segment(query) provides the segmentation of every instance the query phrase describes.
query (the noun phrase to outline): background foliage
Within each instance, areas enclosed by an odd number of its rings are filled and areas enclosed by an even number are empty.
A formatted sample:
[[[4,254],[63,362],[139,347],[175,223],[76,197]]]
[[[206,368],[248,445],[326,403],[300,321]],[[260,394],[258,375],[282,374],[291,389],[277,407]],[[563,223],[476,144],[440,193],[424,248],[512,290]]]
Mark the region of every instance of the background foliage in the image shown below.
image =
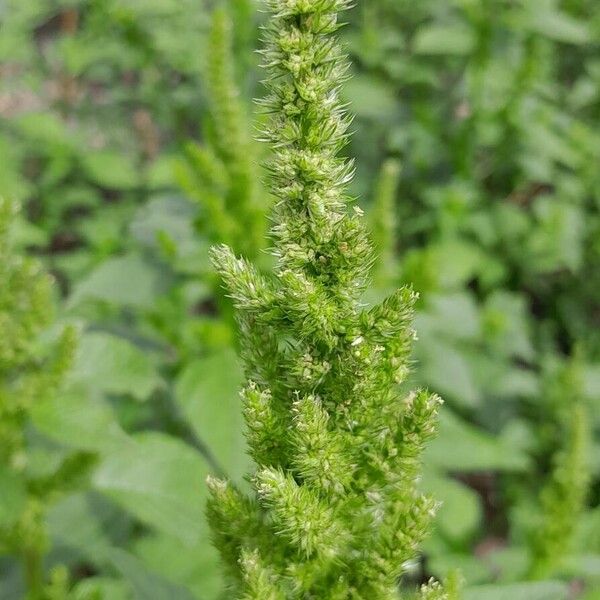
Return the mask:
[[[56,279],[62,296],[58,328],[75,321],[81,329],[67,393],[47,394],[27,409],[24,456],[29,492],[72,454],[78,475],[44,496],[46,598],[220,598],[220,574],[204,520],[207,474],[227,475],[238,482],[248,466],[237,390],[241,379],[230,307],[208,265],[208,246],[220,241],[269,264],[261,249],[268,199],[260,180],[261,149],[255,146],[251,98],[262,95],[254,54],[261,15],[251,0],[233,0],[222,5],[186,0],[5,0],[0,3],[0,152],[0,194],[21,202],[25,208],[13,231],[17,248],[40,259]],[[411,282],[422,294],[418,313],[415,378],[446,398],[439,437],[428,450],[423,486],[443,501],[433,537],[428,540],[422,562],[411,567],[415,582],[461,569],[467,599],[600,597],[599,443],[600,409],[600,6],[593,0],[369,0],[354,8],[344,34],[353,63],[353,77],[344,91],[356,117],[349,154],[357,157],[356,193],[370,217],[381,256],[370,294],[375,301],[402,282]],[[2,598],[24,598],[23,568],[14,548],[2,547],[0,570]],[[18,518],[6,493],[0,496],[0,523],[9,528]]]

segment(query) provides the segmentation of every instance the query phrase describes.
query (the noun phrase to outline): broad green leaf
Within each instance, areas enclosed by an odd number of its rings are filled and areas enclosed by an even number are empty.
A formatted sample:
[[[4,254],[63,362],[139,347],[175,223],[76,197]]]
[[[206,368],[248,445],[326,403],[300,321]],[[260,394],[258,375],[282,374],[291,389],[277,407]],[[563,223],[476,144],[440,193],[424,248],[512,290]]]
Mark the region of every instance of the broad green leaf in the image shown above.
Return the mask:
[[[198,236],[195,228],[194,221],[197,217],[197,211],[195,206],[181,198],[168,196],[153,199],[137,211],[130,226],[131,233],[140,243],[169,256],[169,266],[178,272],[191,274],[195,276],[199,273],[204,273],[211,268],[208,262],[208,248],[206,240]],[[199,279],[195,277],[197,284]]]
[[[93,218],[89,218],[85,220],[78,226],[78,230],[89,245],[104,255],[110,255],[117,251],[121,248],[123,240],[123,232],[125,228],[125,224],[131,221],[132,207],[124,202],[120,204],[102,207],[102,212],[98,211]]]
[[[184,588],[170,583],[163,578],[150,571],[136,558],[130,554],[120,549],[113,549],[110,555],[111,561],[115,567],[129,583],[134,593],[134,599],[139,600],[195,600],[194,596]]]
[[[17,474],[9,470],[4,466],[0,465],[0,527],[4,527],[12,525],[20,516],[25,506],[27,498],[27,493],[24,480],[19,478]]]
[[[104,332],[89,332],[82,336],[77,349],[72,375],[74,380],[91,390],[117,394],[128,394],[139,400],[145,400],[161,383],[161,379],[157,372],[156,360],[152,353],[143,350],[125,339]]]
[[[112,546],[111,541],[102,528],[101,523],[94,512],[88,495],[84,493],[76,493],[63,498],[49,509],[46,519],[48,532],[55,544],[65,546],[78,552],[94,564],[101,566],[105,564]]]
[[[439,580],[443,580],[450,573],[459,571],[471,585],[488,582],[491,574],[489,567],[483,561],[476,557],[465,553],[459,553],[454,551],[448,546],[444,546],[435,553],[429,552],[431,541],[426,541],[427,561],[428,568],[435,577]],[[434,527],[434,536],[436,536],[436,531]]]
[[[587,23],[581,20],[575,18],[565,12],[547,8],[539,10],[531,10],[529,17],[529,27],[543,35],[560,42],[576,44],[584,44],[590,41],[591,37],[590,29]]]
[[[365,118],[376,118],[394,111],[396,106],[397,102],[392,89],[379,79],[371,76],[358,76],[352,78],[345,87],[344,95],[352,105],[352,109],[354,113]]]
[[[160,155],[147,167],[146,174],[146,182],[149,188],[158,189],[172,188],[176,187],[176,181],[174,171],[174,165],[176,157],[172,155]]]
[[[19,564],[15,560],[8,563],[4,562],[2,571],[0,571],[0,589],[2,592],[2,600],[23,600],[26,596],[22,574],[22,571]]]
[[[528,578],[528,570],[531,563],[531,555],[528,547],[515,545],[503,546],[499,543],[497,548],[492,548],[490,552],[485,555],[485,561],[492,573],[497,574],[505,586],[506,584],[524,581]]]
[[[480,332],[480,321],[478,308],[473,297],[467,293],[458,292],[445,295],[428,295],[427,300],[427,316],[432,319],[431,327],[436,332],[455,339],[476,339]],[[417,332],[419,330],[417,319]]]
[[[415,353],[419,360],[419,379],[446,398],[451,399],[461,406],[473,407],[478,405],[481,400],[481,391],[478,386],[472,364],[467,353],[463,352],[453,344],[439,340],[439,336],[435,332],[430,336],[422,335],[415,347]]]
[[[68,446],[87,451],[111,451],[131,443],[128,437],[121,428],[108,404],[97,395],[90,395],[75,387],[59,396],[41,400],[32,406],[31,413],[32,420],[36,428],[52,439]]]
[[[600,553],[593,554],[576,554],[568,556],[564,562],[564,566],[570,576],[577,577],[596,579],[600,585]]]
[[[93,481],[95,488],[104,493],[139,519],[158,530],[174,536],[190,545],[197,543],[203,533],[204,505],[207,491],[205,480],[208,473],[206,462],[198,452],[179,440],[162,433],[147,432],[134,437],[135,443],[106,456],[100,464]]]
[[[128,254],[128,255],[107,260],[76,284],[69,300],[69,305],[74,306],[86,300],[102,301],[119,305],[143,308],[151,307],[162,290],[160,271],[137,254]]]
[[[196,216],[196,211],[193,205],[177,197],[158,197],[148,202],[137,211],[130,226],[130,231],[135,238],[145,245],[157,248],[160,236],[166,236],[176,244],[179,245],[191,242],[196,235],[193,225],[193,221]]]
[[[475,42],[473,30],[459,24],[453,25],[441,25],[429,24],[421,27],[417,32],[413,41],[413,46],[414,52],[418,54],[445,55],[464,55],[468,54],[472,51]]]
[[[87,176],[95,183],[102,187],[118,189],[130,189],[139,185],[141,180],[139,175],[139,171],[133,162],[130,156],[108,150],[90,152],[86,153],[83,157],[83,169]]]
[[[481,521],[482,513],[478,495],[473,490],[453,479],[438,476],[432,473],[427,473],[423,481],[423,489],[442,504],[437,513],[435,529],[441,532],[444,536],[455,542],[464,542],[476,532]]]
[[[17,122],[21,135],[25,136],[36,142],[53,146],[59,144],[69,144],[69,137],[66,122],[51,112],[33,112],[20,117]]]
[[[583,373],[583,383],[586,396],[592,400],[596,400],[600,401],[600,364],[591,364],[585,366]]]
[[[539,375],[531,369],[523,368],[515,366],[515,361],[511,357],[507,357],[497,350],[482,351],[479,347],[475,346],[465,350],[463,353],[468,361],[477,385],[482,391],[482,396],[490,400],[483,403],[484,411],[492,405],[491,398],[522,397],[532,397],[539,393]]]
[[[546,158],[561,163],[570,168],[577,168],[582,160],[582,156],[578,148],[571,143],[570,139],[561,132],[546,123],[542,119],[538,119],[533,115],[525,115],[532,121],[526,125],[527,140],[531,146],[530,151],[539,154],[539,158]],[[531,157],[535,160],[536,157]]]
[[[486,585],[469,588],[464,591],[464,600],[567,600],[569,597],[569,585],[561,582],[533,582],[531,583],[525,583],[502,585]]]
[[[54,476],[71,453],[70,449],[45,443],[31,444],[27,452],[27,462],[24,474],[27,479],[40,479]]]
[[[528,465],[528,457],[523,451],[506,442],[502,438],[494,437],[461,420],[446,407],[441,413],[439,434],[430,444],[426,452],[426,463],[451,471],[465,472],[490,470],[497,471],[520,471],[526,469]]]
[[[475,244],[455,238],[451,238],[437,242],[432,242],[424,250],[408,253],[404,266],[404,275],[406,283],[413,283],[418,291],[426,291],[430,289],[437,291],[452,291],[463,285],[489,267],[489,257],[483,253],[481,247]],[[423,283],[429,286],[423,288]]]
[[[132,592],[126,582],[117,579],[105,577],[96,576],[84,579],[76,584],[70,597],[69,600],[90,600],[98,598],[104,600],[132,600]]]
[[[490,341],[503,355],[519,357],[530,361],[534,356],[534,351],[530,336],[530,324],[528,318],[528,308],[524,297],[506,291],[498,290],[491,294],[486,301],[483,316],[486,336]]]
[[[183,371],[177,381],[175,389],[175,398],[184,415],[196,433],[206,445],[229,477],[240,479],[245,472],[249,462],[245,449],[242,409],[239,394],[243,379],[240,363],[232,349],[225,349],[192,362]]]
[[[531,255],[530,268],[535,271],[542,273],[554,271],[563,268],[576,272],[581,265],[583,259],[585,226],[583,213],[578,207],[551,197],[538,198],[534,206],[537,222],[527,241],[527,249]]]
[[[136,541],[133,551],[138,558],[153,572],[158,574],[171,582],[182,586],[189,590],[203,600],[216,600],[223,588],[222,571],[217,552],[208,540],[208,533],[206,525],[206,537],[192,547],[185,546],[176,538],[162,534],[156,534],[148,535]]]

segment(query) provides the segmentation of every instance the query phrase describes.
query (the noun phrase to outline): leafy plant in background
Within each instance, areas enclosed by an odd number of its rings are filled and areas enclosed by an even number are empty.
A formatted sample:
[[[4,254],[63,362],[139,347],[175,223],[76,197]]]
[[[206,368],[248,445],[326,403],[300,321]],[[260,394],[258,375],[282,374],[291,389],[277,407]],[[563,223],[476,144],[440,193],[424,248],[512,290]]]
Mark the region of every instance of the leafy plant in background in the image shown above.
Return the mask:
[[[427,548],[430,569],[438,576],[459,564],[470,583],[526,577],[514,563],[528,564],[527,521],[517,518],[521,508],[531,517],[540,487],[555,486],[548,456],[569,451],[569,417],[555,417],[554,436],[544,438],[550,412],[547,406],[550,364],[569,360],[579,345],[580,378],[565,398],[564,410],[589,410],[591,431],[599,430],[598,418],[597,283],[598,176],[588,168],[598,160],[598,6],[588,2],[540,2],[534,11],[529,3],[476,2],[450,4],[434,0],[415,7],[409,3],[380,1],[359,8],[347,33],[357,67],[350,99],[357,98],[358,168],[371,177],[376,157],[391,153],[400,157],[403,168],[396,214],[397,233],[391,245],[400,266],[388,281],[412,281],[423,296],[417,314],[417,380],[445,396],[449,406],[442,416],[440,431],[425,462],[431,468],[429,488],[445,501],[439,515],[436,535]],[[578,538],[567,568],[555,565],[545,576],[582,577],[591,592],[600,573],[586,557],[594,548],[578,530],[593,523],[592,515],[563,525],[562,536]],[[597,507],[598,465],[591,463],[589,503]],[[572,500],[562,493],[562,510],[573,510]]]
[[[422,559],[409,570],[441,578],[458,567],[467,581],[465,599],[564,600],[568,593],[592,598],[600,576],[600,515],[597,508],[564,520],[577,495],[553,476],[554,455],[571,456],[569,407],[574,403],[587,413],[591,434],[598,430],[599,373],[596,327],[598,243],[597,163],[598,133],[598,4],[593,0],[522,2],[369,0],[348,13],[350,24],[342,30],[353,57],[353,76],[341,90],[356,116],[349,152],[358,159],[350,194],[365,198],[377,254],[392,257],[376,264],[364,300],[375,303],[406,280],[423,292],[417,305],[414,386],[424,385],[440,393],[449,403],[440,416],[440,432],[425,451],[422,488],[442,502]],[[70,313],[87,320],[70,373],[84,393],[33,403],[26,435],[31,469],[39,481],[70,456],[94,454],[99,462],[77,488],[45,501],[46,573],[59,563],[70,568],[75,593],[116,599],[218,598],[221,586],[202,511],[206,472],[229,477],[243,487],[242,474],[247,471],[236,388],[241,382],[230,313],[208,265],[208,247],[225,233],[213,228],[196,188],[187,186],[182,199],[170,166],[176,153],[195,187],[192,154],[178,150],[193,134],[202,149],[218,154],[208,72],[212,9],[194,0],[152,2],[7,0],[2,11],[0,107],[1,190],[22,200],[34,228],[19,220],[17,244],[33,252],[56,273]],[[252,0],[223,1],[233,20],[233,55],[241,111],[258,78],[253,59],[257,15]],[[0,594],[12,600],[23,598],[17,557],[0,557]],[[537,576],[564,580],[523,583],[543,555],[543,531],[570,539]],[[577,344],[582,344],[577,376],[563,394],[564,410],[554,395]],[[588,498],[591,507],[598,504],[598,438],[591,435]],[[545,495],[562,501],[540,502],[540,488],[564,490]],[[402,172],[383,167],[388,158],[402,165]],[[228,52],[224,37],[211,51]],[[251,142],[252,169],[260,154]],[[258,185],[261,211],[267,198]]]
[[[4,193],[20,200],[37,229],[30,231],[31,243],[45,252],[65,288],[116,253],[130,248],[129,239],[123,235],[140,204],[148,195],[176,189],[171,167],[177,144],[189,138],[189,133],[203,117],[206,106],[199,93],[202,88],[205,35],[209,26],[210,11],[193,1],[124,4],[116,0],[58,2],[7,0],[1,14],[4,33],[0,56],[6,69],[0,88],[0,146],[6,158],[0,172]],[[253,28],[252,19],[245,19],[245,38]],[[246,0],[235,1],[241,15]]]
[[[266,27],[265,65],[269,70],[268,95],[261,103],[271,116],[263,134],[276,150],[269,168],[272,193],[278,198],[273,219],[274,254],[277,259],[274,277],[261,276],[252,264],[236,257],[230,248],[221,245],[213,250],[213,260],[236,304],[242,339],[242,349],[248,381],[242,394],[250,451],[257,465],[250,496],[224,480],[210,479],[209,521],[235,594],[245,598],[397,598],[397,580],[425,534],[436,503],[416,489],[420,452],[433,433],[439,398],[424,391],[403,393],[395,387],[405,380],[408,370],[407,356],[414,333],[409,322],[416,295],[405,287],[368,311],[361,306],[360,297],[366,287],[371,254],[359,211],[350,211],[346,187],[352,175],[352,163],[337,156],[346,141],[349,122],[338,94],[347,70],[335,33],[340,26],[337,13],[350,7],[346,0],[287,2],[276,0],[268,5],[273,14]],[[422,594],[428,598],[444,596],[434,585]]]
[[[207,114],[203,121],[202,142],[188,142],[184,148],[184,157],[175,163],[176,178],[187,196],[196,204],[198,212],[194,220],[194,242],[200,239],[215,243],[225,243],[246,256],[264,261],[266,255],[261,252],[264,245],[268,199],[258,175],[258,149],[251,135],[247,107],[241,92],[240,78],[234,53],[234,31],[231,15],[238,15],[244,2],[238,2],[227,10],[218,8],[213,12],[205,60],[205,90],[208,101]],[[188,340],[176,331],[170,337],[178,347],[193,346],[197,356],[199,343],[213,350],[231,344],[233,327],[230,304],[220,302],[214,315],[210,309],[200,316],[194,339]],[[186,257],[186,246],[164,234],[162,238],[169,261],[192,285],[200,278],[209,279],[204,258],[206,246]],[[220,295],[220,286],[214,285],[205,288],[203,300],[211,303],[213,297]],[[172,298],[175,304],[188,303],[188,298],[175,293]],[[170,319],[164,321],[164,328],[170,328]],[[235,29],[243,30],[241,23]],[[245,45],[243,51],[249,52]]]
[[[47,254],[65,286],[116,253],[130,249],[129,238],[123,236],[141,202],[150,195],[175,194],[176,186],[171,168],[173,157],[207,114],[205,87],[207,43],[212,3],[191,1],[123,4],[117,0],[58,2],[7,0],[2,12],[4,35],[0,55],[7,69],[0,88],[0,145],[6,158],[0,173],[4,191],[20,199],[37,228],[31,241]],[[238,71],[248,74],[256,30],[252,0],[233,0],[227,4],[237,23],[233,38]]]
[[[39,342],[40,333],[52,322],[53,303],[51,278],[44,273],[38,261],[17,254],[11,239],[15,222],[16,205],[0,198],[0,486],[2,493],[0,516],[0,553],[17,556],[21,560],[29,599],[41,600],[46,585],[43,561],[49,546],[44,521],[47,504],[57,493],[66,489],[84,465],[78,456],[66,456],[49,472],[44,473],[36,464],[36,456],[29,444],[30,413],[34,404],[59,394],[63,380],[71,362],[75,341],[73,328],[66,328],[53,346],[43,352]]]

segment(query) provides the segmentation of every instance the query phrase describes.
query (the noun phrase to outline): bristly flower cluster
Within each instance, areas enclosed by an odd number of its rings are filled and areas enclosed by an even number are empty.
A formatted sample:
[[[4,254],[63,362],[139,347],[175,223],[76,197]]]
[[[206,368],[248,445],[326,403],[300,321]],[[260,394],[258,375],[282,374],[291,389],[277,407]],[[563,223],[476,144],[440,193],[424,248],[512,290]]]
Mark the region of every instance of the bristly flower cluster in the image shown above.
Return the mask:
[[[46,545],[43,521],[43,492],[53,483],[49,480],[46,486],[33,486],[27,470],[28,452],[25,437],[25,430],[32,405],[56,391],[70,365],[75,343],[73,329],[67,328],[54,348],[51,358],[40,357],[36,347],[38,336],[52,320],[52,280],[34,259],[24,257],[15,252],[11,238],[17,207],[12,203],[0,198],[0,478],[2,482],[2,493],[11,499],[0,520],[0,547],[22,558],[29,592],[32,598],[40,598],[43,582],[41,557]],[[30,493],[30,486],[36,490]]]
[[[349,8],[350,0],[269,0],[272,15],[266,27],[264,61],[269,72],[268,95],[261,103],[271,116],[263,137],[275,151],[268,168],[271,192],[277,199],[273,217],[274,254],[277,260],[273,277],[266,277],[224,245],[214,249],[212,257],[237,308],[243,356],[248,382],[242,394],[250,452],[258,466],[250,481],[254,492],[248,496],[227,482],[210,479],[211,496],[208,509],[214,537],[237,597],[247,599],[389,599],[398,597],[398,579],[406,562],[414,558],[435,509],[435,502],[418,491],[419,458],[425,442],[434,434],[439,398],[424,391],[401,393],[399,387],[409,372],[408,356],[414,332],[410,325],[416,294],[406,287],[369,310],[360,301],[367,284],[372,255],[360,210],[351,207],[346,187],[353,175],[353,162],[338,156],[347,139],[350,120],[338,95],[349,68],[335,33],[339,29],[338,12]],[[445,598],[443,591],[432,585],[423,589],[423,597]]]
[[[17,470],[22,460],[23,426],[30,404],[50,393],[58,386],[69,364],[74,344],[72,328],[67,330],[60,341],[52,359],[42,364],[35,352],[35,343],[42,330],[53,321],[52,281],[36,260],[19,255],[14,251],[11,239],[17,208],[15,204],[0,198],[0,465],[6,465]]]
[[[246,111],[236,79],[231,30],[231,20],[226,10],[218,9],[213,13],[206,53],[205,83],[210,118],[204,123],[203,134],[205,139],[203,144],[189,143],[186,148],[186,160],[178,164],[178,179],[185,191],[200,203],[203,213],[200,220],[204,233],[214,242],[226,243],[247,256],[255,258],[263,246],[266,202],[260,186],[247,119]]]
[[[529,573],[530,578],[542,578],[554,575],[563,565],[563,561],[571,552],[575,533],[585,507],[591,478],[587,455],[590,444],[589,417],[582,396],[584,396],[578,354],[573,359],[557,368],[557,372],[548,378],[548,396],[557,426],[553,441],[557,439],[562,440],[553,457],[552,470],[540,493],[540,511],[533,523],[531,539],[531,562]]]
[[[376,183],[375,192],[372,202],[371,222],[372,240],[378,255],[378,258],[374,265],[372,275],[373,281],[380,287],[385,287],[394,281],[397,269],[395,257],[396,251],[396,228],[397,224],[395,199],[400,177],[400,164],[398,160],[388,158],[382,166]]]

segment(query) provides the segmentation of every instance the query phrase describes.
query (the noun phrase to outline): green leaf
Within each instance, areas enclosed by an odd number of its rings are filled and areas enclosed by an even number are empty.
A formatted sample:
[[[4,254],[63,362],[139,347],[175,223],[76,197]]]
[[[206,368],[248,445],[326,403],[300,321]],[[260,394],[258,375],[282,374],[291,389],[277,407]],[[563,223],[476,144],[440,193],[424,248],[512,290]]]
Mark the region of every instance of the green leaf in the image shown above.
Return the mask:
[[[477,493],[471,489],[455,480],[435,475],[431,473],[425,475],[423,482],[423,489],[442,504],[437,513],[436,522],[436,528],[446,537],[455,542],[464,542],[477,531],[482,519],[482,511]]]
[[[567,557],[564,564],[565,568],[571,576],[575,577],[592,578],[600,581],[600,553],[595,554],[576,554]]]
[[[431,546],[431,542],[425,541],[425,549],[428,554],[427,560],[428,568],[435,577],[439,580],[443,580],[451,573],[459,572],[467,576],[468,573],[468,581],[472,584],[483,583],[488,582],[491,574],[489,567],[478,558],[469,554],[453,552],[447,546],[443,546],[438,552],[430,552],[428,546]],[[434,528],[434,537],[437,531]]]
[[[481,400],[481,391],[477,383],[471,362],[467,354],[463,352],[453,344],[439,340],[437,335],[429,336],[423,335],[415,347],[415,351],[420,363],[419,379],[448,399],[452,399],[461,406],[473,407],[478,405]]]
[[[118,423],[109,405],[96,395],[92,396],[76,388],[63,393],[58,397],[44,399],[34,404],[31,410],[31,417],[36,428],[51,438],[61,443],[78,449],[90,451],[112,451],[131,442]]]
[[[6,527],[12,525],[21,515],[27,500],[27,494],[24,480],[4,466],[0,465],[0,527]]]
[[[74,306],[85,300],[97,300],[121,305],[145,308],[152,306],[162,289],[161,282],[161,273],[153,266],[137,254],[131,254],[124,256],[107,260],[76,284],[69,300],[69,305]]]
[[[549,9],[533,10],[529,13],[529,28],[545,36],[560,42],[576,44],[587,44],[591,39],[591,33],[588,24],[581,20],[577,19],[562,11]]]
[[[152,534],[137,540],[134,547],[134,553],[148,568],[171,582],[182,586],[189,590],[203,600],[216,600],[223,588],[223,584],[218,554],[212,545],[205,538],[192,547],[185,546],[176,538],[162,534]]]
[[[537,272],[548,272],[560,269],[565,267],[576,273],[583,261],[585,227],[584,214],[578,207],[552,197],[541,197],[535,203],[536,225],[527,241],[527,248],[531,254],[530,267]]]
[[[434,465],[442,469],[461,472],[490,470],[501,471],[520,471],[526,469],[528,465],[528,457],[523,451],[506,442],[501,438],[494,437],[461,420],[446,407],[440,414],[440,430],[438,436],[430,444],[426,452],[426,463]]]
[[[530,325],[525,297],[507,291],[499,290],[493,292],[486,301],[484,311],[485,332],[487,337],[497,350],[505,356],[519,357],[528,360],[532,360],[535,354],[530,337]]]
[[[102,524],[97,517],[91,505],[89,496],[84,493],[76,493],[61,499],[58,503],[51,506],[46,517],[48,532],[55,544],[66,546],[82,554],[86,559],[96,565],[102,566],[106,561],[112,546],[111,541],[102,528]]]
[[[114,189],[130,189],[140,185],[140,178],[138,169],[130,158],[125,154],[115,152],[108,150],[86,153],[82,160],[83,170],[91,180],[99,186]]]
[[[179,247],[183,245],[193,243],[196,234],[193,224],[197,212],[192,204],[177,197],[157,197],[146,203],[135,213],[134,218],[130,226],[130,230],[134,238],[149,247],[158,248],[160,236],[165,236]]]
[[[525,547],[516,545],[501,546],[493,548],[484,558],[486,564],[492,573],[496,574],[506,586],[506,584],[524,581],[528,578],[528,570],[531,563],[531,555],[529,547]],[[489,583],[489,578],[487,580],[481,583]],[[514,526],[513,522],[510,526]]]
[[[473,49],[475,41],[473,31],[465,26],[459,24],[451,25],[438,25],[433,24],[423,26],[416,32],[413,42],[413,46],[414,52],[418,54],[445,55],[465,55],[470,53]]]
[[[21,135],[28,137],[32,141],[42,144],[51,146],[55,146],[59,144],[69,145],[69,136],[66,123],[56,115],[49,111],[47,112],[34,112],[21,116],[17,122]],[[44,149],[44,146],[39,147]]]
[[[168,155],[160,155],[146,168],[146,182],[149,188],[154,189],[163,189],[167,188],[171,189],[177,187],[176,182],[174,165],[176,160],[176,156]]]
[[[130,584],[134,592],[134,597],[138,600],[195,600],[195,598],[190,592],[183,588],[170,583],[161,577],[149,571],[140,561],[130,554],[120,549],[113,549],[111,552],[111,559],[114,566],[127,580]]]
[[[592,400],[596,400],[600,399],[600,364],[589,364],[584,367],[583,374],[583,384],[585,395]]]
[[[94,486],[141,520],[161,531],[177,537],[185,543],[192,545],[201,538],[204,515],[204,504],[207,490],[205,480],[208,473],[206,462],[199,453],[182,442],[165,434],[148,432],[134,437],[135,443],[104,457],[94,477]]]
[[[98,332],[90,332],[83,335],[79,343],[72,372],[72,376],[74,380],[91,390],[117,394],[128,394],[139,400],[145,400],[161,383],[161,379],[157,373],[157,367],[155,358],[149,351],[144,351],[127,340],[110,334]]]
[[[574,169],[578,167],[583,159],[580,151],[562,131],[556,129],[534,115],[525,115],[530,121],[525,124],[525,130],[528,142],[530,146],[529,152],[533,152],[538,153],[540,159],[550,159]],[[540,167],[540,176],[544,167]],[[535,160],[536,157],[530,157]]]
[[[249,461],[245,449],[245,439],[243,433],[243,418],[239,393],[243,380],[243,376],[239,361],[232,349],[224,349],[187,365],[177,380],[175,390],[175,398],[183,413],[195,432],[208,447],[229,477],[239,479],[245,474]]]
[[[84,579],[76,584],[72,593],[69,599],[76,600],[106,599],[115,600],[131,600],[131,593],[129,587],[126,582],[111,578],[98,576]]]
[[[130,222],[131,218],[132,209],[130,205],[124,203],[120,203],[115,205],[103,206],[101,211],[97,211],[93,218],[88,218],[80,222],[78,226],[78,230],[89,246],[95,249],[101,255],[108,255],[113,253],[121,247],[123,242],[123,233],[126,223]],[[77,198],[73,198],[76,205],[76,209],[81,209],[81,204],[77,202]]]
[[[392,89],[382,81],[372,76],[358,75],[351,79],[345,87],[344,96],[352,105],[352,110],[358,115],[365,118],[381,118],[382,115],[388,115],[396,109],[397,102]]]
[[[459,339],[472,339],[477,338],[480,332],[480,321],[478,308],[472,295],[464,292],[459,292],[445,295],[427,295],[427,314],[433,321],[430,325],[436,332],[446,335],[450,338]],[[417,332],[420,330],[417,321]]]
[[[425,249],[413,251],[407,254],[404,264],[404,280],[408,283],[413,283],[418,291],[436,290],[453,290],[464,285],[470,280],[490,267],[489,257],[482,252],[481,247],[475,244],[455,238],[450,238],[436,242],[431,242]]]
[[[567,600],[569,597],[569,586],[561,582],[552,582],[542,582],[501,585],[486,585],[469,588],[464,591],[464,600]]]

